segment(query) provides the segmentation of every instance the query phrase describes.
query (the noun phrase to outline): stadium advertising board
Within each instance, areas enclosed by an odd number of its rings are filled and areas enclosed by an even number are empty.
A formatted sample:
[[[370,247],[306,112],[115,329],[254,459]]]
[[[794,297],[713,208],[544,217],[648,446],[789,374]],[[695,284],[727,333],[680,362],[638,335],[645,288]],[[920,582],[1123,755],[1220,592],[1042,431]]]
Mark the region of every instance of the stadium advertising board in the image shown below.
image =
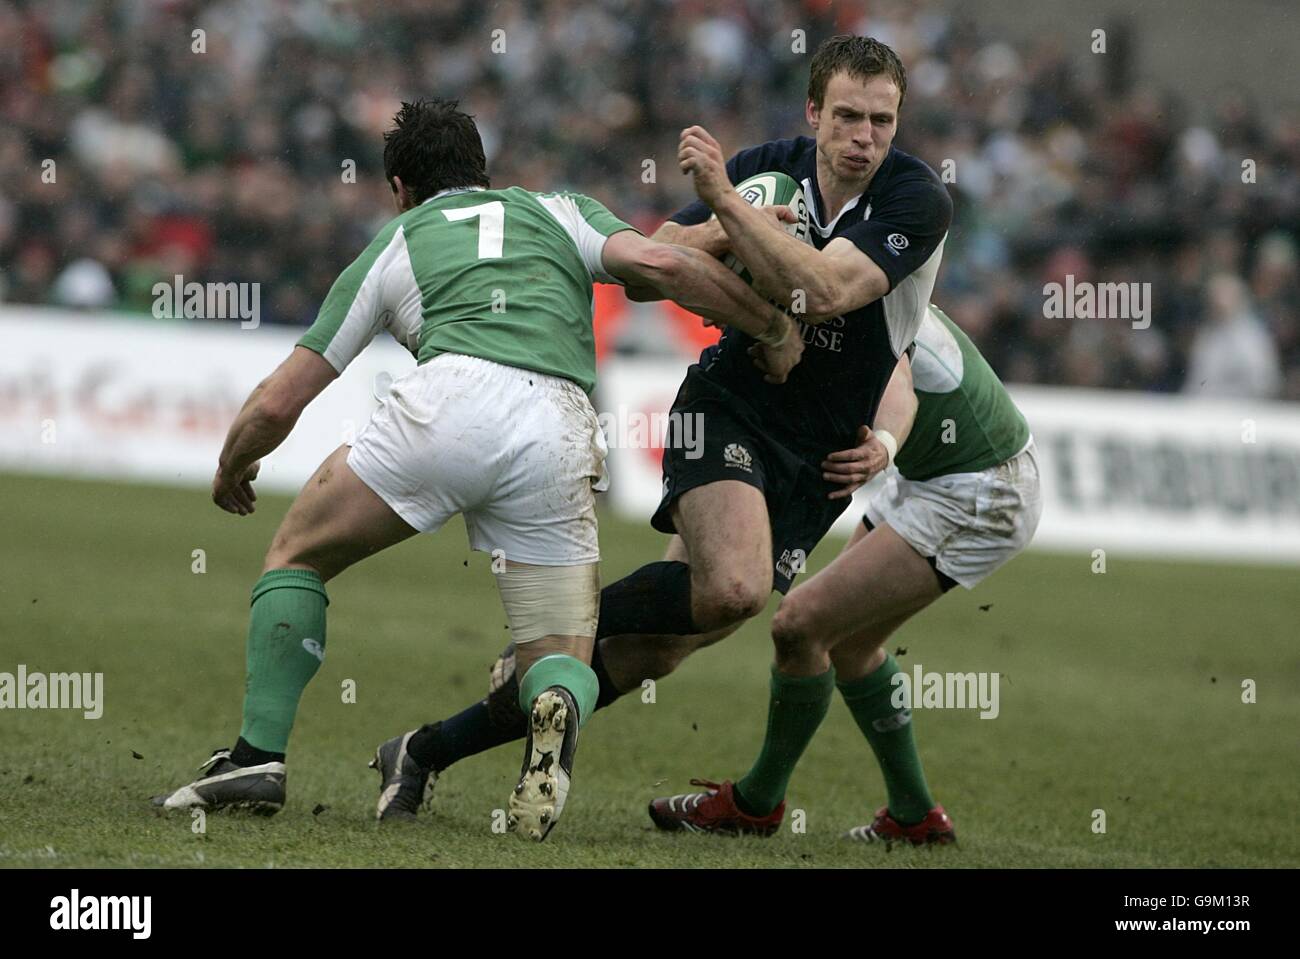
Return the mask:
[[[1288,562],[1300,561],[1300,411],[1290,405],[1019,386],[1012,392],[1030,422],[1038,448],[1045,502],[1035,547],[1141,555],[1178,555]],[[208,484],[225,431],[244,397],[290,350],[297,336],[293,330],[140,321],[34,308],[5,308],[0,313],[0,469],[74,476],[116,477],[168,484]],[[682,361],[612,358],[603,364],[596,402],[610,447],[611,507],[625,516],[646,519],[657,505],[661,491],[660,448],[671,402],[686,365]],[[305,412],[301,426],[263,465],[261,486],[282,491],[296,491],[330,450],[362,428],[390,379],[413,365],[405,351],[386,338],[378,340]],[[836,527],[846,534],[861,514],[864,489]]]
[[[1182,555],[1283,562],[1300,561],[1300,411],[1291,405],[1242,400],[1212,401],[1179,396],[1015,386],[1010,390],[1031,425],[1043,478],[1044,510],[1034,546],[1062,550],[1103,550],[1130,555]],[[612,359],[602,367],[599,406],[603,420],[636,422],[636,415],[661,412],[669,407],[682,375],[681,363]],[[659,501],[661,477],[657,451],[626,447],[611,437],[612,499],[622,512],[647,517]],[[860,490],[835,529],[846,535],[860,518],[867,489]]]
[[[0,311],[0,334],[6,346],[0,354],[0,469],[190,485],[210,484],[225,433],[246,396],[292,349],[297,332],[273,327],[242,330],[237,322],[214,324],[130,320],[62,311],[8,308]],[[383,388],[386,374],[397,375],[414,365],[411,357],[392,340],[376,342],[305,410],[300,425],[277,451],[263,463],[259,486],[295,493],[331,450],[362,427],[375,407],[374,390]]]

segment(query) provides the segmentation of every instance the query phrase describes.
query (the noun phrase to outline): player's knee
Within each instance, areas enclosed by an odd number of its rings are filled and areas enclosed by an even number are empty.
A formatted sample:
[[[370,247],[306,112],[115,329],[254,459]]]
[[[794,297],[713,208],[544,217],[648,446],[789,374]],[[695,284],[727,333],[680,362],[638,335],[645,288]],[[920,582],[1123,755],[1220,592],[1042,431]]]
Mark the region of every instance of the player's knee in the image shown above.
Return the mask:
[[[700,593],[693,609],[695,625],[703,632],[724,628],[740,623],[758,614],[764,607],[771,584],[759,584],[741,577],[730,577],[723,580],[710,583]]]
[[[810,615],[801,603],[787,598],[778,609],[771,626],[771,632],[778,660],[801,657],[819,649],[819,639]]]

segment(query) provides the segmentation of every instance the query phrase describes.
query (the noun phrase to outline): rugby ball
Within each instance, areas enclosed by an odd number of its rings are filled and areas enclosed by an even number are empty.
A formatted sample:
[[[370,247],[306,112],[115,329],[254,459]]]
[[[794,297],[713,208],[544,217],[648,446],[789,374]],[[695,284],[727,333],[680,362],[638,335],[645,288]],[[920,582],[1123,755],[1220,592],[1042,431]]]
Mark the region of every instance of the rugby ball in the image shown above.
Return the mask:
[[[785,225],[786,232],[802,242],[811,243],[808,207],[802,186],[786,173],[772,171],[753,175],[735,186],[735,190],[751,205],[757,207],[779,205],[789,206],[796,216],[796,222]],[[752,284],[752,278],[745,266],[730,252],[721,261],[748,284]]]

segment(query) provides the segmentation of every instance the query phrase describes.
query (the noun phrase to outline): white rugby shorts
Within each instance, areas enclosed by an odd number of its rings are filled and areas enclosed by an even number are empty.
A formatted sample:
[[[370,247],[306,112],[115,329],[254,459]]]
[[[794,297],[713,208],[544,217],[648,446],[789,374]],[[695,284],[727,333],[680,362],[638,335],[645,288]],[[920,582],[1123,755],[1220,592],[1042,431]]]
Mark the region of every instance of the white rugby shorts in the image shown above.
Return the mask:
[[[969,590],[1024,549],[1037,529],[1042,507],[1035,447],[1032,438],[1023,450],[1003,463],[981,471],[948,474],[917,482],[892,472],[866,506],[866,519],[873,527],[885,522],[924,557],[932,559],[936,569]]]
[[[594,492],[607,488],[606,441],[586,392],[572,381],[465,355],[446,353],[435,357],[394,381],[388,394],[353,443],[347,461],[356,475],[406,522],[421,532],[436,531],[457,512],[464,515],[470,547],[490,553],[499,549],[507,560],[540,566],[575,566],[599,561]]]

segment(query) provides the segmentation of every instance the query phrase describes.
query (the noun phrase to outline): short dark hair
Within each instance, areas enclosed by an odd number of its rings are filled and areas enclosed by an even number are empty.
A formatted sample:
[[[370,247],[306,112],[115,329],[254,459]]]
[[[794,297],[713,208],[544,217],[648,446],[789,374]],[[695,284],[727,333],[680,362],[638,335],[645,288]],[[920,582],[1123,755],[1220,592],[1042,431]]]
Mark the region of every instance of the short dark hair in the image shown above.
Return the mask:
[[[850,35],[837,35],[826,40],[820,45],[811,62],[808,97],[819,111],[822,107],[827,87],[834,74],[847,71],[852,77],[864,80],[877,75],[886,75],[896,83],[900,94],[899,104],[900,108],[906,93],[906,72],[897,54],[887,45],[873,38]]]
[[[403,102],[394,119],[395,127],[384,134],[385,147],[383,156],[385,177],[392,187],[394,177],[400,177],[414,203],[420,203],[444,189],[473,186],[490,187],[482,141],[472,116],[458,109],[458,101],[434,98]]]

